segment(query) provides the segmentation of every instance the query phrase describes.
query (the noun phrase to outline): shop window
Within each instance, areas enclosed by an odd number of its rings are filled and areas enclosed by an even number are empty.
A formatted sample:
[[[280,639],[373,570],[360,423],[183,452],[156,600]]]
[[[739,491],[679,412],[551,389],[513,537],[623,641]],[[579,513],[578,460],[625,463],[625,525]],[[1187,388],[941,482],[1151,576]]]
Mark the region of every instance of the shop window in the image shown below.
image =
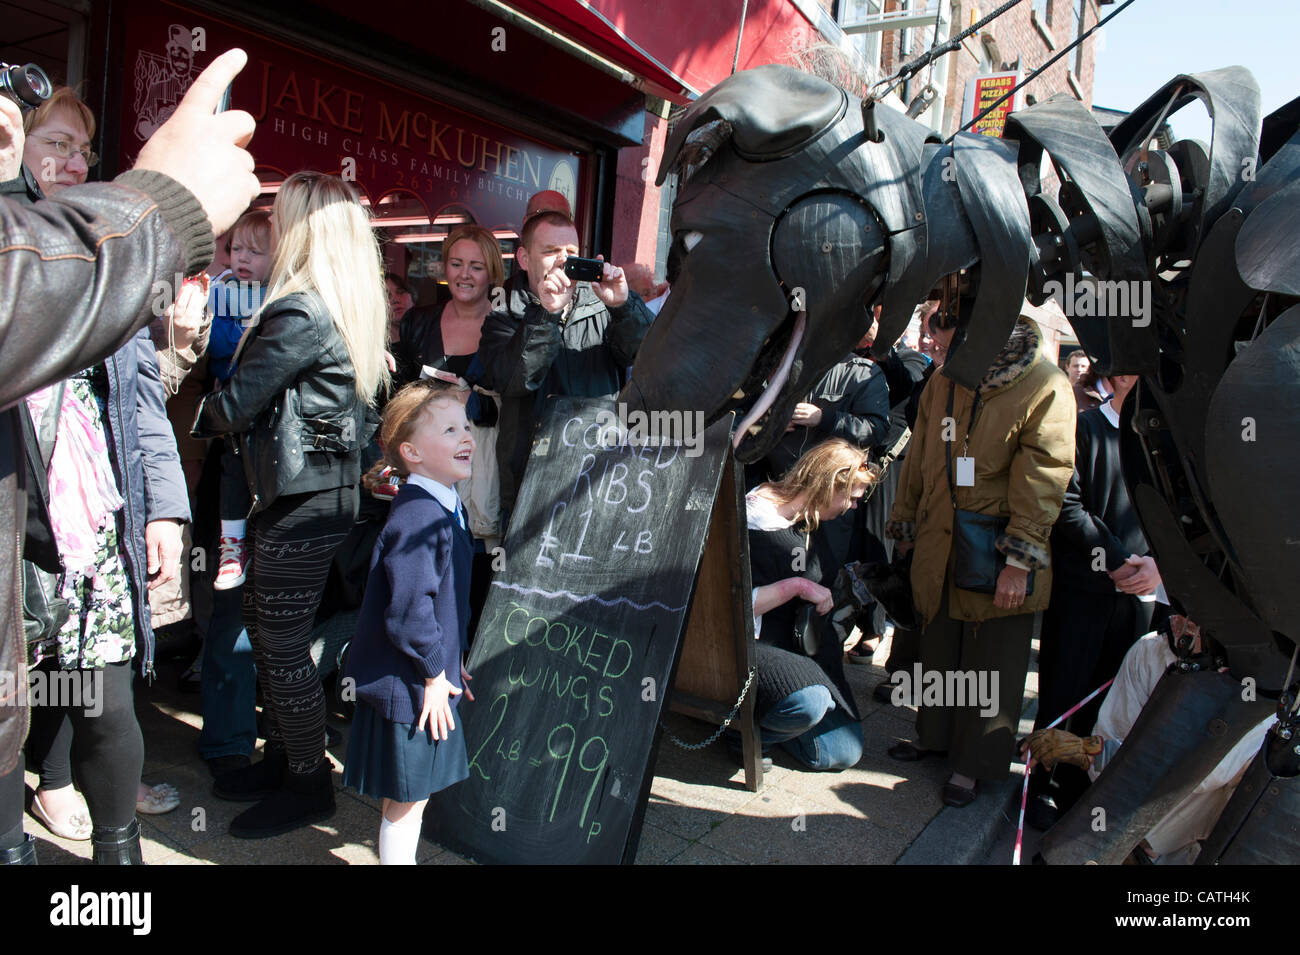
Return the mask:
[[[46,72],[53,84],[70,86],[84,94],[86,19],[84,15],[66,6],[44,0],[24,0],[20,3],[0,0],[0,23],[4,23],[4,39],[0,41],[0,60],[12,64],[34,63]]]
[[[1087,9],[1088,0],[1072,0],[1074,5],[1072,9],[1073,21],[1071,35],[1071,40],[1076,39],[1086,31]],[[1073,71],[1076,77],[1082,77],[1085,45],[1081,43],[1076,47],[1074,59],[1075,63]]]
[[[837,19],[841,26],[854,26],[877,16],[882,12],[882,0],[841,0],[837,5]],[[848,34],[852,44],[864,61],[873,69],[879,69],[881,65],[881,33],[878,29],[871,32]]]

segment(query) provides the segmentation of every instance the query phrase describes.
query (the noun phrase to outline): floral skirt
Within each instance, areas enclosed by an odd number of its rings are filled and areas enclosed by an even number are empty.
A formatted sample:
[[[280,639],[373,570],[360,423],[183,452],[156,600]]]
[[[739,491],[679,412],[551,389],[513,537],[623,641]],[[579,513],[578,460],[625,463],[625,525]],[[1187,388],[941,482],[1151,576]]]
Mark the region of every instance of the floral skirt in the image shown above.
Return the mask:
[[[60,596],[68,601],[70,612],[64,627],[50,639],[29,648],[32,666],[55,656],[61,669],[95,668],[132,659],[135,647],[134,605],[131,582],[118,536],[116,516],[111,516],[97,536],[93,572],[88,575],[65,573],[59,583]],[[77,399],[103,421],[103,407],[88,376],[77,376],[68,380],[68,387]]]

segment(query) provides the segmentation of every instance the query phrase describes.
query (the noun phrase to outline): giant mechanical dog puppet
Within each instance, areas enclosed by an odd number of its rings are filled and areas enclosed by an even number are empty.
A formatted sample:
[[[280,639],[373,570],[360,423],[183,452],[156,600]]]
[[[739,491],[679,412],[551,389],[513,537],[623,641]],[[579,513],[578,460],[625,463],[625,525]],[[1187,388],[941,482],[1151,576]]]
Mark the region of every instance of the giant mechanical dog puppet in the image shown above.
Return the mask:
[[[798,400],[865,334],[871,305],[882,304],[877,355],[901,335],[915,307],[942,278],[964,270],[969,297],[943,374],[973,389],[1008,337],[1025,296],[1040,304],[1055,281],[1070,289],[1083,271],[1107,282],[1151,283],[1148,314],[1072,319],[1077,336],[1105,373],[1142,375],[1122,420],[1124,474],[1171,598],[1216,641],[1220,660],[1182,658],[1161,681],[1111,767],[1045,838],[1042,852],[1049,863],[1116,863],[1216,765],[1247,729],[1276,707],[1280,717],[1201,855],[1204,861],[1300,863],[1300,724],[1289,665],[1300,632],[1300,240],[1300,98],[1261,120],[1259,90],[1249,71],[1238,67],[1177,77],[1106,135],[1083,104],[1062,95],[1010,115],[1003,140],[966,133],[940,145],[929,129],[882,105],[868,105],[821,80],[778,65],[737,73],[693,102],[671,133],[658,182],[674,167],[682,176],[671,224],[681,272],[638,357],[622,399],[645,410],[704,409],[711,420],[742,403],[752,405],[736,434],[738,459],[754,461],[776,444]],[[1203,101],[1213,121],[1211,143],[1182,140],[1157,150],[1153,137],[1168,115],[1195,98]],[[1062,184],[1053,196],[1040,181],[1045,153]],[[1092,829],[1096,805],[1107,812],[1104,831]]]

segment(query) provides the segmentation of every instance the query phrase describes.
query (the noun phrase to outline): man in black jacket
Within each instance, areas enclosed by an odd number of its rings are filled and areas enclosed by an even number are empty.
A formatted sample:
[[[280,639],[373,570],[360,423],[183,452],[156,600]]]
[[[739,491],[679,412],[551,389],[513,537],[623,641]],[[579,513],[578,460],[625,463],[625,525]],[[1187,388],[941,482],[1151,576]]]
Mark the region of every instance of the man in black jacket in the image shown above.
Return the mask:
[[[478,356],[486,369],[487,385],[502,397],[497,444],[503,517],[513,510],[544,399],[549,395],[601,398],[616,397],[653,318],[637,295],[629,290],[622,270],[605,262],[601,281],[590,283],[572,281],[563,271],[567,257],[579,255],[578,236],[573,222],[560,211],[547,211],[526,221],[517,255],[518,265],[527,272],[527,282],[508,282],[507,310],[492,312],[483,323]]]
[[[889,432],[889,390],[883,370],[873,362],[856,354],[851,354],[825,372],[806,401],[797,404],[787,432],[766,458],[769,479],[779,479],[808,450],[829,438],[841,438],[865,450],[882,448]]]
[[[219,56],[195,82],[170,119],[142,149],[134,169],[113,183],[68,187],[56,198],[26,208],[9,198],[27,192],[21,173],[23,142],[21,116],[11,101],[0,97],[0,227],[0,282],[6,291],[0,302],[0,409],[11,409],[27,394],[58,381],[113,354],[154,316],[149,306],[157,297],[156,283],[172,284],[177,273],[195,274],[208,264],[214,251],[214,231],[226,231],[259,190],[251,155],[243,148],[252,136],[255,121],[244,111],[213,114],[221,94],[247,62],[241,50]],[[23,782],[17,762],[27,725],[24,630],[15,577],[22,552],[27,504],[21,421],[13,409],[0,415],[0,537],[15,544],[0,556],[0,671],[12,677],[0,689],[0,864],[34,862],[32,844],[21,832]]]
[[[856,552],[858,559],[869,562],[888,562],[892,555],[892,544],[883,533],[896,495],[903,457],[910,439],[910,426],[906,412],[914,391],[919,390],[927,363],[920,353],[900,343],[893,346],[885,360],[876,363],[870,354],[878,329],[879,309],[877,305],[870,327],[854,351],[863,358],[873,361],[887,384],[889,413],[888,432],[873,456],[873,461],[883,467],[884,473],[865,503],[855,514],[861,543]],[[849,662],[870,664],[879,638],[886,630],[881,611],[871,612],[876,624],[873,633],[863,633],[860,641],[848,654]],[[897,638],[897,629],[890,659],[890,673],[902,666],[910,667],[915,658]],[[886,680],[880,693],[881,697],[893,688]],[[918,307],[918,313],[927,314],[927,303]]]
[[[1115,376],[1107,380],[1113,394],[1109,401],[1078,416],[1076,430],[1076,464],[1051,540],[1053,578],[1050,605],[1043,618],[1040,642],[1037,728],[1044,728],[1095,688],[1116,675],[1131,644],[1151,630],[1160,580],[1120,470],[1119,408],[1138,380],[1136,376]],[[1086,776],[1066,765],[1055,772],[1056,801],[1063,810],[1087,784]],[[1039,769],[1030,780],[1035,799],[1028,816],[1031,824],[1051,823],[1054,814],[1044,798],[1049,794],[1046,771]],[[1104,695],[1072,717],[1071,724],[1084,733],[1090,732]]]

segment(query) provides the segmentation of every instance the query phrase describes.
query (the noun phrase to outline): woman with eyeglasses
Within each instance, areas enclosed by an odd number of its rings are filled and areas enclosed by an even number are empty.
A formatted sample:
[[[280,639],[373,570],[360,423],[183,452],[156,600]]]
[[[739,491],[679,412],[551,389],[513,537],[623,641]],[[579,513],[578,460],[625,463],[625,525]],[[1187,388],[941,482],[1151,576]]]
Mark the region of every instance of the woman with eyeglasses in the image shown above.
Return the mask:
[[[366,212],[349,186],[336,176],[302,171],[289,177],[278,190],[272,212],[273,261],[264,305],[241,342],[234,374],[221,389],[202,398],[196,418],[195,436],[235,435],[253,503],[247,529],[250,557],[244,589],[244,618],[252,643],[263,697],[267,741],[263,761],[219,775],[213,789],[219,798],[257,803],[233,820],[230,834],[247,839],[271,836],[328,818],[335,810],[330,764],[325,754],[325,697],[310,652],[312,627],[334,555],[350,531],[357,512],[361,449],[369,440],[368,411],[390,379],[384,357],[387,338],[387,308],[381,255]]]
[[[842,439],[830,439],[803,453],[781,480],[760,484],[746,495],[746,506],[757,644],[756,714],[764,752],[778,744],[807,767],[816,770],[843,770],[858,763],[863,744],[861,720],[844,674],[842,642],[825,616],[832,608],[830,585],[839,571],[819,530],[820,525],[852,510],[879,476],[879,470],[868,462],[867,452]]]
[[[175,809],[180,799],[173,787],[141,785],[144,747],[132,700],[132,658],[138,654],[142,673],[152,675],[154,643],[148,592],[176,577],[182,548],[181,525],[189,520],[188,496],[170,424],[154,345],[146,328],[108,360],[25,399],[37,440],[28,440],[29,479],[40,491],[29,507],[26,558],[43,567],[62,567],[53,587],[68,609],[66,621],[29,635],[28,658],[35,672],[79,671],[82,685],[96,687],[103,707],[32,706],[27,756],[42,778],[30,811],[58,836],[76,840],[92,839],[95,863],[124,864],[142,861],[136,812],[157,813]],[[43,105],[25,115],[24,169],[31,198],[56,198],[63,189],[84,183],[97,158],[89,145],[96,126],[92,112],[68,87],[59,87]],[[73,787],[74,772],[86,803],[84,807]]]

